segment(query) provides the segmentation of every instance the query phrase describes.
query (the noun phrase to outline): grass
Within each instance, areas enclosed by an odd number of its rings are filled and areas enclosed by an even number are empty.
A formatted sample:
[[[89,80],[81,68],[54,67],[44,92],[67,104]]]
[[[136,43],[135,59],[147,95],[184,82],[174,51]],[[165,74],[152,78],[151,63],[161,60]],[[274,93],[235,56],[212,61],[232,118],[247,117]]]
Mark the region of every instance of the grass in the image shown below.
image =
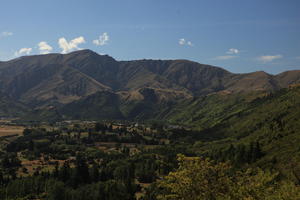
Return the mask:
[[[0,137],[5,136],[18,135],[22,135],[24,128],[23,126],[13,126],[3,125],[1,126],[0,127]]]

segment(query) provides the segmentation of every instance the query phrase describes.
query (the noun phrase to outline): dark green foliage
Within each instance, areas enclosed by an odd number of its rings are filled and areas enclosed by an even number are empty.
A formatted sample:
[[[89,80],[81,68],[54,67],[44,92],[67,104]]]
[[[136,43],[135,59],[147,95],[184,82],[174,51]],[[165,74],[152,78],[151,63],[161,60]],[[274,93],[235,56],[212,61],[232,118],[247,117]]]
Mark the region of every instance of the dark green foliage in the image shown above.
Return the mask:
[[[239,167],[247,163],[250,164],[255,162],[259,159],[264,155],[260,147],[260,145],[258,141],[256,142],[251,142],[251,143],[247,145],[241,144],[234,146],[232,144],[228,147],[224,149],[218,149],[217,151],[213,152],[208,156],[215,160],[222,161],[231,161],[235,166]]]
[[[81,183],[86,184],[90,182],[90,180],[89,169],[85,159],[82,155],[78,154],[76,158],[75,165],[75,173],[74,182],[75,184],[79,184]]]
[[[47,129],[38,127],[25,129],[22,136],[7,140],[3,140],[0,153],[0,199],[67,199],[93,199],[129,199],[134,199],[137,192],[141,192],[145,195],[142,199],[154,199],[159,189],[154,185],[144,188],[144,183],[154,183],[179,167],[175,156],[180,153],[189,156],[197,156],[208,157],[218,162],[228,161],[233,165],[232,173],[239,170],[258,167],[272,171],[277,171],[276,180],[290,180],[299,185],[300,169],[299,127],[300,111],[300,88],[291,88],[270,94],[258,93],[224,96],[217,94],[189,100],[176,105],[174,112],[165,112],[159,116],[174,123],[182,117],[181,126],[169,126],[161,121],[153,120],[147,125],[141,123],[137,129],[131,130],[133,123],[127,122],[128,126],[113,129],[112,122],[101,121],[96,123],[77,122],[71,125],[61,126],[52,126],[48,125]],[[20,158],[30,160],[42,158],[50,163],[51,171],[37,169],[33,172],[29,172],[21,165]],[[111,144],[109,150],[103,151],[98,148]],[[20,172],[25,173],[24,177],[20,177]]]

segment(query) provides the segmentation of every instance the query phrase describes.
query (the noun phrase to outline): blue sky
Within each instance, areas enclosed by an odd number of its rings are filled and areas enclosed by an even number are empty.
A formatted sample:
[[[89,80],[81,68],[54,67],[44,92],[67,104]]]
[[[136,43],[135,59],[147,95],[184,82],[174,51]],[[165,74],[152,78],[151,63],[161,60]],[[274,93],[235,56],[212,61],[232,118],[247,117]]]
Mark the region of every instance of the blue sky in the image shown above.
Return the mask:
[[[80,49],[90,49],[101,54],[108,54],[118,60],[149,59],[188,59],[201,63],[219,66],[233,72],[240,73],[264,70],[264,71],[275,74],[287,70],[300,69],[300,1],[296,0],[148,0],[28,0],[2,0],[0,4],[0,60],[8,60],[23,55],[31,55],[43,53],[65,53]]]

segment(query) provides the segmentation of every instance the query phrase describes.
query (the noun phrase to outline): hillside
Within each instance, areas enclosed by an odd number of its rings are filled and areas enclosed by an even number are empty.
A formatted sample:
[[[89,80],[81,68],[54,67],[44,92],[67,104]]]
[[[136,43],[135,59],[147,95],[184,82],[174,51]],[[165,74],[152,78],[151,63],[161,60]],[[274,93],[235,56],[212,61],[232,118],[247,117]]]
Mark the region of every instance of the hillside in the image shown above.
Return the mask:
[[[89,96],[84,99],[71,103],[67,105],[60,110],[60,113],[62,113],[67,116],[72,116],[72,118],[85,120],[94,119],[122,119],[124,118],[120,110],[119,109],[119,99],[117,95],[113,93],[109,92],[99,92],[95,94],[90,96]]]
[[[21,160],[12,169],[4,162],[3,168],[5,177],[11,177],[13,183],[32,184],[31,180],[44,174],[40,169],[47,169],[55,182],[60,181],[61,188],[67,191],[73,191],[81,183],[84,192],[96,182],[107,185],[111,184],[111,180],[121,181],[125,176],[130,179],[128,188],[132,195],[142,192],[146,195],[150,195],[158,180],[177,168],[176,154],[182,154],[213,159],[212,163],[228,162],[232,168],[228,173],[236,172],[236,177],[252,175],[248,170],[264,169],[257,172],[265,174],[276,187],[284,181],[289,181],[289,188],[295,189],[300,180],[300,132],[300,71],[289,71],[274,76],[263,72],[256,72],[244,74],[234,74],[220,68],[183,60],[159,60],[117,61],[108,56],[102,56],[87,50],[64,55],[56,54],[24,57],[7,62],[0,63],[1,90],[0,101],[0,117],[19,117],[16,122],[32,122],[32,128],[25,129],[24,134],[11,140],[4,138],[2,145],[2,160],[7,161],[7,155],[11,157],[8,161]],[[12,184],[0,188],[0,193],[15,197],[15,191],[26,196],[27,192],[22,193]],[[126,124],[121,128],[111,123],[109,121],[122,120]],[[11,170],[21,178],[15,179],[10,174]],[[78,120],[62,123],[53,123],[70,119]],[[84,175],[78,175],[78,169],[85,171]],[[138,126],[133,125],[127,121],[138,122]],[[46,188],[48,182],[38,183]],[[286,194],[286,187],[283,183],[283,190]],[[120,199],[126,189],[122,189]],[[64,195],[75,194],[65,192]],[[268,170],[275,174],[271,176]],[[78,177],[88,177],[86,180]],[[153,183],[150,187],[144,186]]]
[[[196,107],[196,104],[190,106],[183,114],[179,112],[178,116],[186,116],[192,106],[199,111],[195,113],[190,113],[192,119],[183,118],[186,119],[186,124],[195,125],[202,128],[201,134],[224,139],[209,142],[196,149],[201,154],[210,154],[215,156],[216,152],[227,151],[231,144],[238,149],[240,145],[248,145],[252,142],[258,141],[262,149],[264,156],[255,162],[253,165],[265,168],[274,168],[295,181],[300,178],[300,170],[299,166],[300,158],[300,151],[299,147],[300,141],[300,137],[299,133],[300,127],[300,86],[288,89],[283,89],[278,92],[259,96],[253,98],[248,96],[248,98],[242,97],[234,101],[230,96],[227,104],[221,104],[219,99],[228,99],[228,97],[215,97],[208,101],[204,109]],[[209,110],[214,104],[216,109]],[[207,111],[206,115],[202,114]]]
[[[18,102],[16,102],[2,93],[0,93],[0,118],[8,118],[17,117],[22,115],[28,112],[29,112],[28,108],[22,104]]]
[[[227,71],[221,68],[202,64],[186,60],[147,60],[125,61],[117,61],[111,57],[106,55],[101,55],[89,50],[83,50],[65,54],[52,54],[21,57],[10,61],[0,63],[0,91],[11,98],[15,101],[19,101],[33,108],[44,108],[50,106],[54,106],[58,108],[76,101],[84,101],[85,98],[96,93],[106,91],[118,95],[122,102],[140,101],[143,97],[142,91],[149,89],[153,91],[157,97],[158,103],[170,102],[202,96],[218,92],[241,93],[256,91],[273,91],[287,87],[291,84],[299,83],[300,79],[300,71],[295,71],[285,72],[278,75],[271,75],[264,72],[256,72],[245,74],[235,74]]]

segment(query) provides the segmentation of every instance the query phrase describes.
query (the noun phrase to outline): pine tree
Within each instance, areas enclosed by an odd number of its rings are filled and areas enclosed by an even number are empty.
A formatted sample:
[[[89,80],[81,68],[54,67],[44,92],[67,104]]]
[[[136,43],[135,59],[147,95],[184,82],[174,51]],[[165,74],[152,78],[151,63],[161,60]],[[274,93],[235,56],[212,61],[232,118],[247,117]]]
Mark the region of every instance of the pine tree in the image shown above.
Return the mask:
[[[65,161],[59,172],[59,179],[63,181],[64,182],[68,181],[70,178],[71,174],[71,170],[68,162],[66,161]]]
[[[91,181],[95,182],[99,182],[98,181],[100,177],[99,171],[97,163],[94,162],[92,167],[91,170]]]
[[[78,184],[82,183],[84,184],[89,183],[90,179],[88,166],[84,157],[79,154],[78,154],[76,158],[75,169],[75,180],[78,181]]]

